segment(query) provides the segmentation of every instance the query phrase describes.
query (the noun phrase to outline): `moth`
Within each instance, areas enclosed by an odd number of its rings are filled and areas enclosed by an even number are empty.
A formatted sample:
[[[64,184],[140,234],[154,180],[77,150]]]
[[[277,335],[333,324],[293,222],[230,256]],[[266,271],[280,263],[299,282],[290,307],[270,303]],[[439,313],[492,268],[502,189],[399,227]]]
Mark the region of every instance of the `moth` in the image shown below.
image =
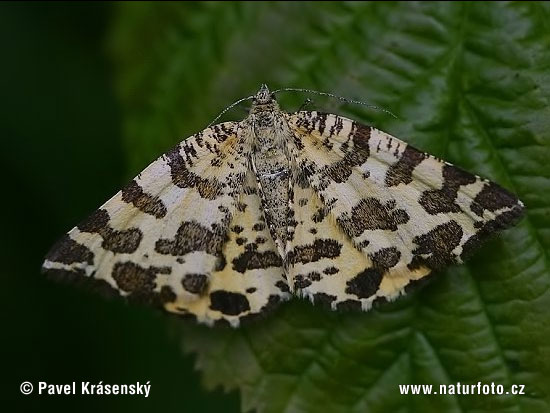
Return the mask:
[[[435,271],[459,262],[491,234],[515,224],[524,209],[517,197],[496,184],[422,152],[384,132],[338,115],[313,111],[283,112],[266,84],[252,98],[250,113],[243,121],[219,123],[189,137],[149,165],[136,178],[62,238],[46,256],[42,271],[56,278],[87,283],[106,294],[138,301],[211,325],[220,323],[238,326],[243,320],[253,318],[295,295],[335,309],[369,310],[375,302],[392,300]]]

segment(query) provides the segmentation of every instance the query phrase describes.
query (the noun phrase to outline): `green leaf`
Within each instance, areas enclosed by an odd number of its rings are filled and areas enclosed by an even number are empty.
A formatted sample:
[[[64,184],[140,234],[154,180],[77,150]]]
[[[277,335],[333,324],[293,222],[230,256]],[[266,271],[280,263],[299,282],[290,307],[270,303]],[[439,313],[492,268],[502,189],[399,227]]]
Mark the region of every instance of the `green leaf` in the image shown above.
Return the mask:
[[[520,196],[528,210],[520,224],[486,244],[468,263],[440,273],[426,288],[367,313],[333,313],[295,299],[261,321],[237,330],[208,328],[184,323],[182,337],[184,350],[197,353],[197,364],[208,387],[240,388],[243,411],[276,412],[478,411],[545,412],[550,410],[550,131],[550,3],[447,2],[443,3],[246,2],[121,4],[114,20],[110,48],[118,69],[117,86],[125,111],[125,135],[132,174],[179,140],[204,128],[221,110],[235,100],[255,92],[263,81],[274,87],[306,87],[363,100],[389,109],[399,117],[315,97],[314,106],[374,125],[422,149],[497,182]],[[502,384],[507,392],[512,384],[525,384],[525,395],[400,395],[398,384],[434,384],[473,383]],[[281,95],[283,108],[294,111],[306,97]],[[246,115],[235,109],[229,117],[240,119]]]

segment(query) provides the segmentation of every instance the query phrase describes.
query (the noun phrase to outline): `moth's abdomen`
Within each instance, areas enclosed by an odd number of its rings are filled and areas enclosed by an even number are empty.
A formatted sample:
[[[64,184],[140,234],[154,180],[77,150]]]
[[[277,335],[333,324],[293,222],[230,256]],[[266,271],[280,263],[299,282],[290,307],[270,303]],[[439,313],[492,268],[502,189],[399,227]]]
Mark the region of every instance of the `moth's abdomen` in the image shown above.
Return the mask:
[[[254,155],[254,164],[264,211],[264,215],[273,237],[278,245],[281,253],[282,247],[286,244],[287,236],[287,228],[289,175],[289,162],[285,155],[279,151],[273,149],[263,150],[259,149]]]
[[[265,208],[266,220],[273,226],[277,239],[284,245],[287,238],[288,194],[288,178],[289,174],[287,168],[277,173],[258,177],[262,183],[262,190],[265,201]]]

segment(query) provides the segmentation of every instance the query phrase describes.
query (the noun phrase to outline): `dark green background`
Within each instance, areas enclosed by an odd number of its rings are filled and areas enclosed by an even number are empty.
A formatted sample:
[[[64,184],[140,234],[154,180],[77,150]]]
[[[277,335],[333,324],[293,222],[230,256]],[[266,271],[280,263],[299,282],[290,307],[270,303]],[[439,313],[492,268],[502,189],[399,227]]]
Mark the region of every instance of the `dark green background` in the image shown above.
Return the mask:
[[[299,412],[466,412],[550,412],[550,2],[126,2],[122,3],[0,3],[0,102],[2,241],[0,250],[1,274],[3,384],[0,388],[4,405],[15,402],[18,410],[141,411],[232,411],[256,409],[262,413]],[[367,313],[333,313],[295,299],[261,322],[236,330],[207,328],[177,321],[147,309],[104,300],[77,289],[47,281],[38,273],[43,256],[55,240],[106,200],[153,159],[180,140],[204,128],[228,103],[254,92],[263,81],[274,87],[307,87],[369,101],[392,110],[399,117],[315,97],[312,107],[343,115],[384,130],[421,149],[495,181],[518,195],[526,205],[526,214],[519,224],[485,244],[466,264],[442,271],[423,289]],[[151,380],[151,397],[43,397],[19,395],[19,385],[22,381],[60,383],[83,380],[122,383]],[[526,385],[526,396],[398,396],[398,384],[452,384],[458,381]],[[304,96],[280,95],[281,106],[290,112],[299,106]],[[245,112],[237,108],[226,117],[241,120]],[[194,356],[202,374],[193,372]]]
[[[112,13],[111,4],[2,4],[0,8],[0,63],[2,170],[1,300],[2,334],[1,338],[2,378],[1,396],[3,409],[18,411],[149,411],[153,409],[184,412],[207,411],[238,411],[239,398],[237,393],[207,392],[200,387],[200,375],[193,370],[193,356],[183,356],[177,337],[169,335],[164,316],[141,308],[130,308],[120,302],[105,301],[70,286],[52,284],[39,273],[42,258],[55,240],[114,193],[127,178],[126,161],[121,148],[121,114],[113,89],[113,68],[105,52],[105,35]],[[147,398],[133,396],[101,397],[20,395],[19,386],[22,381],[29,381],[36,385],[38,381],[61,384],[80,380],[109,383],[152,382],[151,396]]]

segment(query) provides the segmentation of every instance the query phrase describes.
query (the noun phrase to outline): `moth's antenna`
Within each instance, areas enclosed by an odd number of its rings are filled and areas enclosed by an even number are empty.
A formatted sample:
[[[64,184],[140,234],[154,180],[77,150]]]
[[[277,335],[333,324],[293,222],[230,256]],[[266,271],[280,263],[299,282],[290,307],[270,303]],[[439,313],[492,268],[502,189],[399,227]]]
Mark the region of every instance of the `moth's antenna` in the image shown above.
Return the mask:
[[[224,109],[207,127],[209,127],[213,125],[216,121],[228,111],[234,107],[244,101],[249,100],[254,98],[254,96],[247,96],[249,97],[242,98],[236,101]]]
[[[355,100],[343,97],[330,93],[317,91],[315,90],[299,88],[281,88],[283,89],[278,89],[272,92],[273,94],[281,92],[291,91],[314,94],[331,97],[344,102],[354,104],[362,105],[373,109],[380,110],[392,116],[397,119],[397,116],[390,111],[386,109],[360,101]]]

